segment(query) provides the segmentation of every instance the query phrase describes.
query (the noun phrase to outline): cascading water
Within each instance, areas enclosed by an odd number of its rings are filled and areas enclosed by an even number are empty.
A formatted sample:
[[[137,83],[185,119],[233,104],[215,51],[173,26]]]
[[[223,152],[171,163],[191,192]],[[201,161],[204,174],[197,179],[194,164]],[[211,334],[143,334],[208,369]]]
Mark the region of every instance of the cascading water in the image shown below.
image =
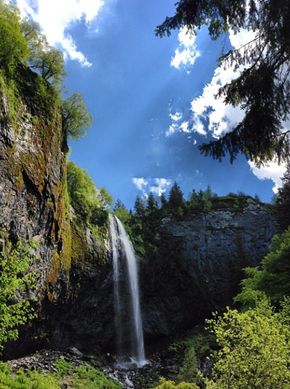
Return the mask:
[[[115,316],[116,338],[117,355],[118,363],[124,366],[128,365],[125,359],[129,357],[130,361],[140,367],[146,364],[145,356],[143,331],[140,304],[137,264],[136,258],[132,244],[126,232],[124,227],[118,218],[110,215],[110,228],[112,244],[113,265],[114,275],[114,302]],[[128,319],[131,336],[125,340],[124,334],[128,328]],[[127,347],[130,342],[130,351],[128,352]]]

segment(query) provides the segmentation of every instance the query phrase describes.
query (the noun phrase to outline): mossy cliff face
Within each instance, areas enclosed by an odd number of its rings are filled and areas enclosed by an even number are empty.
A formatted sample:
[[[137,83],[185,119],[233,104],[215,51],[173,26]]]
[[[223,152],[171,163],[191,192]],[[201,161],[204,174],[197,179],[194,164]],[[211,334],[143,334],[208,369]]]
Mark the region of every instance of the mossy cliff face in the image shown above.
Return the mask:
[[[6,244],[8,240],[14,242],[19,241],[33,240],[38,242],[38,259],[34,265],[37,269],[38,285],[38,302],[46,298],[51,301],[59,297],[60,289],[58,284],[60,279],[64,277],[70,265],[70,232],[68,208],[66,201],[65,156],[61,149],[63,141],[59,106],[56,100],[47,101],[40,95],[39,82],[38,76],[27,69],[22,69],[19,73],[19,81],[15,89],[15,95],[7,93],[3,81],[0,90],[0,212],[0,230],[2,245]],[[10,115],[13,107],[14,115]]]

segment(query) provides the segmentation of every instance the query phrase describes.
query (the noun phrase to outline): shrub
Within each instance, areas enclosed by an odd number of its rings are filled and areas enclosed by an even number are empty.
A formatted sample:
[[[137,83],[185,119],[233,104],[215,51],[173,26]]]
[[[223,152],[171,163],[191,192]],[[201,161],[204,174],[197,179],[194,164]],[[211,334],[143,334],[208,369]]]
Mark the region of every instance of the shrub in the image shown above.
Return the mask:
[[[290,228],[283,233],[273,238],[270,251],[262,261],[259,267],[245,269],[246,277],[242,282],[242,291],[235,299],[236,302],[240,302],[244,305],[251,305],[255,304],[255,301],[265,294],[270,298],[273,303],[277,304],[285,295],[290,296]]]
[[[0,254],[0,266],[1,270],[0,277],[0,288],[1,292],[0,297],[0,351],[8,340],[16,340],[18,336],[18,327],[26,323],[35,316],[31,303],[31,299],[26,294],[35,287],[34,273],[29,270],[32,263],[32,245],[28,243],[24,245],[19,242],[14,249],[10,244]]]
[[[285,318],[289,313],[289,302],[285,306],[283,314],[275,313],[269,303],[264,299],[258,303],[256,307],[243,312],[239,312],[233,309],[229,309],[221,316],[215,316],[214,319],[208,321],[210,330],[215,334],[217,342],[220,348],[213,357],[215,361],[212,374],[212,379],[207,381],[207,389],[234,388],[232,389],[245,388],[268,389],[274,388],[277,389],[283,389],[290,386],[289,357],[289,341],[290,333],[288,324],[289,318]]]
[[[165,378],[161,378],[160,381],[159,385],[151,389],[198,389],[198,386],[194,383],[190,383],[182,382],[178,384],[177,385],[174,381],[170,381],[163,379]]]

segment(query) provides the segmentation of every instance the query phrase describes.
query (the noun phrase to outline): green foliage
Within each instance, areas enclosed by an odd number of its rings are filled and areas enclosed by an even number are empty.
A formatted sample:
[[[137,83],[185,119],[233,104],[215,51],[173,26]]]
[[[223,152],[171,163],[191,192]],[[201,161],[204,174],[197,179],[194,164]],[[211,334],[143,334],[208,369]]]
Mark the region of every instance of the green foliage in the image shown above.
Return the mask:
[[[78,389],[121,389],[121,385],[115,382],[109,378],[103,373],[99,370],[88,365],[82,365],[75,369],[74,373],[72,374],[71,379],[73,383],[73,388]]]
[[[179,218],[183,216],[183,210],[185,205],[182,191],[178,184],[175,182],[172,187],[169,193],[169,198],[167,206],[168,210],[176,217]]]
[[[37,72],[44,80],[56,86],[61,83],[65,74],[64,69],[64,60],[61,52],[48,44],[46,37],[42,34],[41,34],[39,25],[27,18],[26,18],[21,21],[20,27],[22,34],[25,38],[29,48],[29,56],[28,60],[30,68]]]
[[[179,0],[176,5],[176,14],[172,17],[167,17],[163,23],[155,29],[158,36],[170,35],[172,29],[177,29],[185,26],[194,33],[204,25],[208,26],[209,32],[212,38],[216,39],[231,30],[236,33],[244,29],[251,30],[255,33],[255,38],[236,50],[231,50],[220,58],[221,65],[227,67],[231,65],[236,69],[241,67],[241,72],[237,73],[237,77],[227,84],[221,85],[218,95],[228,104],[235,106],[241,106],[244,110],[246,116],[232,130],[220,138],[200,147],[201,152],[220,160],[228,153],[232,162],[241,151],[249,159],[262,164],[277,155],[278,160],[286,160],[289,155],[289,131],[282,133],[284,122],[289,116],[290,97],[289,93],[290,41],[290,29],[289,24],[290,0],[268,0],[264,1],[256,0]]]
[[[194,383],[180,382],[182,383],[177,384],[173,381],[169,381],[164,379],[165,378],[161,378],[158,386],[156,386],[153,388],[151,389],[198,389],[198,386]]]
[[[69,381],[72,388],[77,389],[119,389],[122,387],[120,385],[108,377],[98,369],[95,368],[87,364],[84,364],[77,367],[73,365],[68,361],[64,359],[60,359],[55,363],[56,371],[56,375],[61,383]]]
[[[0,366],[0,388],[3,389],[61,389],[57,379],[51,374],[45,374],[34,371],[32,372],[24,372],[23,370],[19,370],[16,374],[12,374],[11,370],[7,364],[1,363]]]
[[[285,309],[284,316],[280,313],[275,313],[265,298],[256,307],[243,312],[238,312],[237,310],[229,309],[220,317],[216,315],[213,319],[208,321],[209,328],[215,334],[217,342],[220,348],[214,356],[214,364],[211,380],[206,380],[207,384],[206,387],[210,389],[230,388],[234,389],[245,388],[270,389],[283,389],[290,386],[289,355],[289,342],[290,338],[289,323],[289,315],[287,325],[285,318],[289,312],[289,307]]]
[[[80,221],[88,225],[88,223],[101,225],[106,224],[108,214],[107,209],[110,205],[112,198],[104,188],[98,189],[96,188],[94,183],[86,171],[79,167],[74,162],[70,161],[67,164],[67,175],[68,191],[71,204],[75,211]]]
[[[87,128],[91,125],[92,119],[87,109],[83,99],[81,95],[77,93],[74,93],[68,98],[62,102],[62,123],[65,134],[74,139],[78,139],[84,135]]]
[[[290,296],[290,228],[283,233],[274,237],[272,241],[271,250],[262,261],[260,266],[255,268],[245,268],[246,277],[242,282],[242,291],[235,299],[236,302],[240,302],[245,305],[252,305],[265,294],[270,298],[272,302],[276,304],[286,296]]]
[[[10,75],[14,73],[18,64],[26,61],[29,52],[27,42],[21,31],[20,24],[20,16],[18,11],[16,7],[10,3],[11,4],[4,4],[2,0],[0,0],[0,68],[4,69]]]
[[[91,125],[91,118],[81,96],[75,92],[69,98],[63,101],[61,97],[61,87],[65,73],[64,68],[64,59],[61,52],[48,44],[46,37],[41,33],[38,25],[27,18],[20,21],[19,11],[12,3],[6,4],[0,0],[0,83],[1,91],[8,100],[9,119],[14,119],[18,117],[21,100],[30,108],[32,115],[37,115],[42,121],[49,120],[49,114],[55,112],[55,108],[61,108],[63,129],[63,151],[67,151],[67,136],[77,139],[85,134],[85,129]]]
[[[126,208],[122,201],[118,199],[115,204],[113,209],[115,216],[119,218],[122,223],[125,224],[126,229],[128,233],[128,222],[130,218],[130,214],[128,210]]]
[[[200,328],[196,328],[191,335],[184,339],[177,341],[170,345],[168,351],[173,354],[182,356],[182,362],[178,373],[174,380],[177,382],[189,382],[199,384],[201,380],[200,366],[208,359],[212,351],[212,350],[216,348],[216,344],[213,335],[207,332]]]
[[[30,243],[25,244],[20,243],[14,248],[9,244],[0,255],[0,288],[1,292],[0,297],[0,351],[8,340],[16,340],[18,336],[18,327],[26,323],[35,316],[34,311],[31,305],[31,298],[29,298],[29,294],[35,286],[35,274],[30,269],[33,258],[32,251],[34,246]]]
[[[61,359],[56,362],[56,373],[43,373],[35,371],[27,371],[19,370],[14,375],[8,365],[3,363],[0,364],[0,389],[60,389],[68,386],[75,389],[119,389],[122,387],[117,383],[109,378],[99,370],[87,364],[76,367],[67,361],[62,359]]]
[[[279,188],[278,193],[275,200],[275,211],[277,218],[279,226],[279,228],[281,231],[285,230],[289,225],[290,227],[290,161],[288,161],[287,168],[283,178],[282,177],[283,183],[283,187]]]

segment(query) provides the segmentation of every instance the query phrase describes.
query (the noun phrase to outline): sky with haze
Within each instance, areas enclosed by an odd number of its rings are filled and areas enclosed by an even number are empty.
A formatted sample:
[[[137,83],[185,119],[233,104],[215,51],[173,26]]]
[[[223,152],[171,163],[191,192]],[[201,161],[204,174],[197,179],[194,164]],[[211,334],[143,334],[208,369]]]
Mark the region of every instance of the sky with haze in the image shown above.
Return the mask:
[[[195,36],[184,29],[175,32],[168,38],[156,38],[154,28],[174,12],[176,0],[31,0],[15,0],[23,15],[28,15],[39,23],[51,44],[63,51],[66,61],[66,93],[78,92],[82,94],[93,118],[93,124],[84,139],[70,142],[71,151],[70,158],[89,173],[98,187],[106,187],[115,199],[121,199],[127,207],[132,208],[137,194],[147,196],[150,191],[158,195],[168,190],[174,181],[178,182],[186,197],[193,190],[205,189],[208,184],[219,195],[240,191],[253,195],[257,194],[263,201],[270,201],[280,183],[283,167],[273,162],[266,167],[258,168],[241,156],[231,165],[228,158],[220,162],[201,155],[197,145],[224,134],[243,117],[243,111],[238,107],[225,106],[223,101],[214,98],[220,85],[239,75],[230,68],[217,67],[217,58],[232,47],[237,48],[253,37],[253,32],[243,31],[236,36],[231,32],[216,41],[210,40],[206,27],[199,30]]]

